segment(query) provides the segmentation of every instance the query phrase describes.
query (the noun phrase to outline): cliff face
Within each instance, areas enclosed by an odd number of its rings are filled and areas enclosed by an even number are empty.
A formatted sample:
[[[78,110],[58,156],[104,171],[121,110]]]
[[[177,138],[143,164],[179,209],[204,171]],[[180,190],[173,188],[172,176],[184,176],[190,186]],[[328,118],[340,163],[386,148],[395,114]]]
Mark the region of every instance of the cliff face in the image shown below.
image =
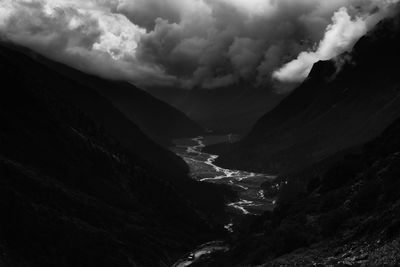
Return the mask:
[[[0,223],[0,264],[7,266],[157,266],[169,265],[180,255],[199,243],[212,239],[221,234],[213,216],[224,211],[224,190],[211,185],[197,183],[186,176],[186,165],[172,154],[154,143],[105,99],[82,84],[58,74],[31,57],[2,45],[0,49],[0,68],[2,87],[0,91],[0,212],[2,219]],[[205,194],[210,197],[203,201]]]
[[[315,64],[307,80],[296,89],[275,108],[260,119],[249,134],[220,157],[218,163],[227,166],[266,172],[283,173],[297,171],[342,150],[365,142],[375,137],[396,118],[400,115],[400,81],[398,73],[400,58],[399,48],[400,40],[398,17],[381,23],[371,32],[357,43],[351,54],[342,55],[335,61],[319,62]],[[341,67],[337,68],[341,60]]]

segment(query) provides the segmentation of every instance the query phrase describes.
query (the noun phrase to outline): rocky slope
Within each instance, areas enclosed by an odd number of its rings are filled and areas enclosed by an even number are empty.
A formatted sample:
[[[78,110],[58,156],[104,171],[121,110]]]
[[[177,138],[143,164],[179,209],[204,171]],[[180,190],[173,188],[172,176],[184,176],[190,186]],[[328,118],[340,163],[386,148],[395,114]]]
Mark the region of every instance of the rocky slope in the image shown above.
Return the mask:
[[[206,184],[197,182],[187,177],[188,167],[184,161],[172,152],[155,143],[142,132],[140,128],[133,123],[119,110],[108,100],[94,90],[92,85],[86,85],[86,80],[78,77],[87,77],[87,75],[50,61],[29,50],[7,44],[0,44],[0,57],[1,63],[4,68],[24,76],[26,80],[32,83],[37,84],[48,89],[62,102],[72,103],[83,112],[92,120],[124,147],[125,151],[141,160],[158,174],[171,182],[192,201],[202,205],[209,209],[223,209],[223,205],[215,205],[214,202],[221,204],[225,193],[231,194],[224,189]],[[205,199],[203,196],[205,191],[210,192],[212,197]],[[74,77],[70,78],[70,72],[74,73]],[[65,70],[65,73],[60,73],[59,70]],[[54,68],[50,68],[54,65],[58,65]]]
[[[278,205],[274,211],[254,220],[248,226],[244,226],[231,241],[232,247],[230,252],[207,259],[195,266],[364,266],[398,266],[400,262],[399,246],[400,242],[400,119],[397,119],[378,137],[362,146],[357,153],[338,155],[334,165],[316,173],[311,169],[300,176],[282,177],[270,186],[272,190],[278,186],[280,190],[278,196]]]
[[[396,118],[400,115],[400,86],[399,71],[400,54],[398,48],[400,44],[399,17],[395,17],[379,24],[375,29],[360,40],[355,46],[352,53],[343,55],[332,61],[320,62],[315,64],[307,80],[287,97],[274,109],[259,120],[252,130],[242,141],[231,147],[218,159],[218,163],[224,166],[273,173],[284,173],[297,171],[316,162],[320,161],[337,152],[356,145],[361,144],[375,137]]]
[[[355,64],[348,65],[329,82],[322,78],[333,73],[336,69],[328,62],[317,63],[309,79],[275,110],[264,117],[263,121],[284,129],[286,123],[296,126],[301,138],[302,124],[319,126],[308,132],[318,145],[321,141],[331,140],[334,144],[340,144],[342,139],[324,139],[321,135],[321,126],[335,134],[334,127],[328,127],[328,119],[325,124],[317,123],[319,117],[332,119],[334,126],[341,126],[342,138],[348,141],[352,133],[362,140],[368,136],[377,135],[366,143],[349,142],[344,150],[334,153],[313,164],[311,159],[300,165],[309,166],[298,171],[290,165],[291,172],[281,176],[275,181],[265,185],[266,195],[276,194],[278,201],[274,211],[266,213],[241,227],[231,239],[231,251],[204,259],[195,266],[396,266],[400,264],[399,248],[400,237],[400,120],[397,106],[398,71],[399,17],[385,21],[378,25],[377,29],[358,42],[352,55]],[[347,116],[335,117],[332,111],[322,112],[327,103],[335,103],[343,113],[346,101],[348,110]],[[349,87],[346,94],[335,94],[339,85]],[[381,133],[367,131],[372,124],[377,130],[389,124]],[[262,119],[255,128],[254,135],[262,133],[255,131],[263,128]],[[302,148],[305,156],[314,148]],[[294,148],[287,150],[294,152],[302,147],[294,144]],[[360,132],[360,120],[366,132]],[[355,118],[353,125],[346,121]],[[283,132],[288,142],[293,141]],[[323,143],[325,147],[330,148],[330,143]],[[360,114],[370,114],[364,119]],[[272,134],[269,138],[278,138]],[[252,165],[261,168],[263,165]],[[359,112],[356,117],[352,114]]]
[[[186,166],[161,147],[155,144],[105,99],[88,88],[55,72],[15,49],[2,45],[0,51],[0,69],[2,85],[0,92],[0,212],[2,219],[0,223],[0,265],[8,266],[165,266],[175,261],[177,257],[190,248],[221,234],[215,218],[224,208],[224,189],[193,181],[186,176]],[[151,156],[160,161],[156,168],[153,164]],[[163,163],[171,165],[171,169],[163,167]],[[205,193],[209,198],[203,201]]]
[[[185,166],[182,160],[172,153],[157,145],[140,130],[140,128],[127,118],[109,101],[100,95],[94,90],[92,85],[87,85],[85,79],[79,77],[79,76],[92,78],[85,74],[62,65],[52,62],[30,50],[4,43],[0,45],[0,58],[4,68],[10,68],[22,73],[31,79],[35,79],[41,84],[52,90],[60,98],[65,101],[72,103],[89,116],[122,144],[133,154],[139,156],[150,163],[159,167],[161,171],[177,174],[175,170],[179,170],[180,174],[186,173]],[[70,78],[69,72],[72,72],[75,78]],[[56,70],[62,70],[65,69],[65,73],[61,73]],[[55,69],[49,66],[56,65]]]
[[[172,140],[178,138],[199,136],[204,133],[203,128],[190,119],[179,110],[156,98],[144,91],[125,81],[115,81],[104,79],[98,76],[90,75],[67,66],[48,59],[34,52],[21,48],[14,47],[19,52],[23,52],[32,59],[41,64],[39,69],[32,70],[30,65],[25,66],[27,71],[40,73],[40,69],[49,68],[45,71],[46,75],[51,70],[52,76],[56,76],[60,82],[67,81],[63,87],[70,87],[72,82],[78,91],[81,86],[97,92],[104,96],[132,122],[139,127],[141,131],[158,143],[164,145],[171,145]],[[71,88],[67,88],[70,93]]]

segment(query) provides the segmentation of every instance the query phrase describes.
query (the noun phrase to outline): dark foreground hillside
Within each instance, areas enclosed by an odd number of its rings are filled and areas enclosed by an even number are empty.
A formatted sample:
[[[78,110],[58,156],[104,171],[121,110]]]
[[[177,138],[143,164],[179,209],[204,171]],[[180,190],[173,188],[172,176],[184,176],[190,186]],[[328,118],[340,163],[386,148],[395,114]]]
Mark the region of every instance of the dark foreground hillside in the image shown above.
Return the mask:
[[[331,61],[319,62],[315,64],[307,80],[287,97],[274,109],[259,120],[253,129],[242,141],[231,147],[218,159],[218,163],[224,166],[273,173],[287,173],[300,170],[324,159],[337,152],[368,141],[377,136],[400,115],[400,82],[399,69],[400,55],[398,47],[400,47],[400,38],[399,15],[378,24],[376,28],[359,40],[350,54],[344,54]]]
[[[257,219],[248,227],[244,227],[232,243],[233,249],[227,254],[199,264],[198,266],[356,266],[400,266],[400,119],[396,119],[379,137],[361,147],[360,152],[341,156],[334,165],[316,174],[311,167],[308,172],[303,172],[299,178],[295,174],[288,180],[281,176],[278,204],[275,210]]]
[[[33,91],[39,88],[45,89],[61,102],[71,103],[86,115],[106,133],[124,148],[125,152],[133,156],[164,179],[170,182],[190,201],[210,212],[213,216],[224,214],[224,198],[226,194],[230,195],[230,192],[223,188],[214,185],[197,182],[187,177],[188,167],[184,161],[172,152],[155,143],[142,132],[140,128],[131,121],[107,99],[94,90],[93,84],[100,86],[105,90],[106,85],[112,86],[116,84],[90,76],[44,58],[30,50],[8,44],[0,44],[0,63],[3,68],[14,74],[8,78],[12,81],[21,79],[26,81],[28,87],[31,86]],[[4,89],[14,90],[15,82],[10,82]],[[208,194],[209,198],[204,198],[204,194]],[[112,90],[113,86],[107,89]],[[60,70],[65,70],[61,74]]]
[[[124,117],[98,96],[81,86],[81,96],[88,96],[85,100],[75,96],[68,99],[62,92],[75,83],[67,79],[61,79],[56,83],[58,76],[18,52],[2,47],[1,51],[0,68],[2,87],[0,91],[0,215],[0,266],[168,266],[180,255],[199,243],[215,238],[222,233],[211,218],[215,213],[222,214],[224,191],[211,185],[199,185],[185,176],[174,176],[172,172],[165,171],[165,177],[161,170],[152,166],[148,158],[142,159],[134,146],[141,144],[140,150],[146,153],[146,144],[150,152],[158,151],[160,159],[168,154],[138,131],[137,127],[126,123]],[[103,103],[107,111],[112,111],[110,117],[125,124],[116,124],[118,130],[131,132],[132,142],[125,140],[116,132],[109,132],[110,124],[100,125],[100,115],[88,106],[84,112],[76,107],[83,107],[92,100],[94,104]],[[207,193],[209,198],[202,202],[195,202]],[[180,172],[185,173],[184,163]],[[105,118],[105,122],[110,122],[111,118]]]

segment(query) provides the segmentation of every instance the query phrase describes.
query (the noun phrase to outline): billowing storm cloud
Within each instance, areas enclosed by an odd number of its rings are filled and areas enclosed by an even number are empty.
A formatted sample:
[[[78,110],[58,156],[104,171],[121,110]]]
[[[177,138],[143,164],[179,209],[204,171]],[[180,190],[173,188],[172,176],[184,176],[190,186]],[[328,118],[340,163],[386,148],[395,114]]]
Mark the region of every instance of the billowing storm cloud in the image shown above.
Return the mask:
[[[334,58],[342,53],[351,49],[359,38],[366,34],[369,29],[389,13],[385,5],[380,5],[381,9],[374,9],[378,12],[373,12],[365,16],[358,16],[352,18],[345,6],[341,8],[332,16],[332,23],[328,25],[323,38],[315,49],[301,52],[297,58],[284,65],[285,66],[273,72],[273,78],[285,82],[301,82],[307,77],[311,70],[314,63],[320,60],[326,60]]]
[[[389,14],[391,7],[399,1],[392,0],[191,0],[1,0],[0,5],[0,33],[2,38],[31,48],[52,58],[85,71],[113,79],[124,79],[142,86],[170,86],[186,88],[214,88],[227,86],[240,82],[261,86],[278,82],[289,83],[303,81],[315,61],[331,58],[351,48],[355,42],[381,19]]]

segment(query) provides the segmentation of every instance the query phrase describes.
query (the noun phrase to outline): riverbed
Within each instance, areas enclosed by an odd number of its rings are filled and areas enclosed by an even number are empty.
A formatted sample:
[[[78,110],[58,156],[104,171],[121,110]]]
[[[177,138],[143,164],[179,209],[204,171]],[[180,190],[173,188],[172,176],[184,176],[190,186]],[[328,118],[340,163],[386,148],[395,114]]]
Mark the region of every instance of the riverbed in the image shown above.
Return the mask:
[[[264,195],[261,184],[265,182],[274,180],[276,177],[272,175],[221,168],[214,164],[219,155],[210,154],[202,151],[205,146],[222,142],[229,142],[236,137],[231,135],[211,135],[207,136],[201,136],[190,139],[179,139],[174,141],[175,145],[172,149],[176,154],[183,158],[190,168],[190,176],[198,181],[230,185],[237,193],[240,199],[235,202],[227,203],[227,207],[233,211],[245,215],[257,215],[273,209],[275,204],[275,200]]]

